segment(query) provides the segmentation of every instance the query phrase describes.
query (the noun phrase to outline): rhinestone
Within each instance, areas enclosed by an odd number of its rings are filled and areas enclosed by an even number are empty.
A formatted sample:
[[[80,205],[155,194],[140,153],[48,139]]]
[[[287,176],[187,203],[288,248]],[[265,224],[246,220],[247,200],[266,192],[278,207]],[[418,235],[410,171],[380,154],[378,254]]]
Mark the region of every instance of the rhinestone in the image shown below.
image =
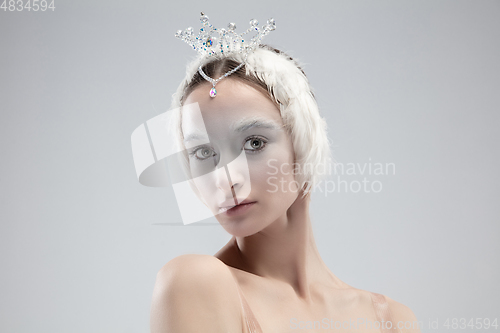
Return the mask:
[[[208,18],[209,19],[207,15],[202,15],[200,18],[201,22],[204,23],[208,22]]]
[[[270,31],[272,31],[276,29],[276,24],[274,19],[272,18],[270,18],[267,22],[270,27]]]
[[[252,27],[256,27],[259,23],[256,19],[252,19],[250,22],[250,24]]]
[[[229,23],[228,26],[228,30],[230,31],[234,31],[236,28],[236,24],[234,23]]]
[[[213,89],[212,87],[209,93],[211,98],[212,96],[212,98],[216,97],[217,93],[216,89],[215,88],[214,86]]]

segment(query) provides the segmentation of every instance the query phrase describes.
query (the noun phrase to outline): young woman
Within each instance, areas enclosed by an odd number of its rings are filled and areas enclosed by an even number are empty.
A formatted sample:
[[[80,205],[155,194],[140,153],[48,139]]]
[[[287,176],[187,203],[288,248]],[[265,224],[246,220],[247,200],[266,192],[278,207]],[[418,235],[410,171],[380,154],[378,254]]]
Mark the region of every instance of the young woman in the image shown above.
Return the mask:
[[[158,273],[154,290],[151,314],[151,331],[174,333],[202,332],[206,333],[261,332],[267,333],[335,330],[347,332],[420,332],[415,323],[417,319],[409,308],[385,296],[355,288],[338,279],[324,263],[317,249],[312,231],[309,209],[311,190],[322,177],[313,166],[328,162],[330,154],[325,121],[320,116],[314,96],[303,71],[294,60],[279,50],[262,44],[245,58],[240,54],[197,60],[188,67],[187,75],[174,96],[174,106],[198,104],[210,142],[198,145],[185,139],[196,137],[197,121],[188,114],[179,114],[178,138],[187,150],[187,165],[192,175],[209,166],[219,172],[213,172],[208,181],[198,182],[193,177],[193,185],[199,197],[213,213],[224,229],[234,237],[214,255],[182,255],[168,262]],[[244,151],[248,170],[232,169],[228,180],[224,166]],[[223,79],[217,82],[216,98],[208,92],[216,86],[205,77],[218,78],[229,72]]]

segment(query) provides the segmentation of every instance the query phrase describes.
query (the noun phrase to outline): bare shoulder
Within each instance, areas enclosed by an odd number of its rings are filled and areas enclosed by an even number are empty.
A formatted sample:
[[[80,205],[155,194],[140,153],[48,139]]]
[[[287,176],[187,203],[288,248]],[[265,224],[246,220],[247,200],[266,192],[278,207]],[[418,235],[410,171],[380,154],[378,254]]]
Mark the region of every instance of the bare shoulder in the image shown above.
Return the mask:
[[[241,314],[237,285],[230,271],[222,261],[210,255],[201,255],[189,254],[174,258],[162,267],[157,274],[152,300],[150,324],[152,333],[169,332],[242,332]]]
[[[371,310],[373,308],[372,293],[368,291],[348,286],[350,288],[341,289],[342,291],[343,298],[348,302],[349,306],[354,307],[361,310],[363,309],[367,309]]]
[[[348,292],[346,293],[354,304],[356,304],[356,308],[361,309],[365,309],[368,307],[374,310],[374,303],[378,303],[382,306],[381,309],[384,313],[386,311],[382,309],[388,308],[392,317],[392,324],[398,333],[420,333],[419,322],[411,309],[405,305],[394,300],[388,296],[352,287],[345,290]]]
[[[401,333],[420,333],[419,324],[417,319],[412,310],[407,306],[394,300],[388,296],[384,296],[392,315],[393,319],[393,324],[397,326],[399,322],[399,328]]]
[[[198,286],[210,281],[205,280],[215,278],[219,280],[222,278],[230,278],[230,272],[225,264],[215,257],[209,255],[191,254],[185,254],[177,257],[171,260],[160,269],[157,275],[157,282],[165,282],[170,283],[174,282],[181,283],[188,283],[195,282]]]

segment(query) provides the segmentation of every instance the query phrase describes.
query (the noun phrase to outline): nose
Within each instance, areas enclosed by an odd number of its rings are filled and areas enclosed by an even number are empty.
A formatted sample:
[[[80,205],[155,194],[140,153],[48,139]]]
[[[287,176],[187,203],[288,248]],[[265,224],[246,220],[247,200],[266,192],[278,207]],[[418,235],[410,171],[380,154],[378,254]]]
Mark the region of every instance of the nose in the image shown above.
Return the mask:
[[[230,195],[235,196],[233,195],[239,194],[239,189],[244,185],[246,177],[245,176],[249,174],[248,166],[246,158],[246,154],[244,150],[240,152],[230,152],[224,156],[226,158],[221,158],[219,162],[220,168],[216,170],[217,174],[217,182],[216,186],[223,191],[227,198]]]
[[[233,168],[229,165],[225,165],[215,170],[216,183],[216,187],[223,192],[226,198],[233,196],[234,197],[238,192],[239,188],[241,188],[244,181],[244,178],[241,172],[240,172],[235,168]]]

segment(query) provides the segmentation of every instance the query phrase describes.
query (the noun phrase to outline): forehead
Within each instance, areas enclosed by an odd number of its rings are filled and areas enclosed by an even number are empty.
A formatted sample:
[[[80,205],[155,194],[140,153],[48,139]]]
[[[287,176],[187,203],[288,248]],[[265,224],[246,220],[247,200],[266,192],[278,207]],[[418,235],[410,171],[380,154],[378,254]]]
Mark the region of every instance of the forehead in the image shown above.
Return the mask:
[[[208,95],[212,85],[207,82],[196,87],[189,95],[186,99],[184,105],[194,103],[198,103],[201,112],[202,120],[207,131],[231,131],[253,122],[274,124],[282,127],[283,123],[278,106],[262,91],[237,80],[228,79],[224,79],[216,85],[217,95],[214,99]],[[201,130],[200,125],[201,117],[193,117],[189,112],[183,113],[182,120],[183,132],[185,135],[192,131]]]

